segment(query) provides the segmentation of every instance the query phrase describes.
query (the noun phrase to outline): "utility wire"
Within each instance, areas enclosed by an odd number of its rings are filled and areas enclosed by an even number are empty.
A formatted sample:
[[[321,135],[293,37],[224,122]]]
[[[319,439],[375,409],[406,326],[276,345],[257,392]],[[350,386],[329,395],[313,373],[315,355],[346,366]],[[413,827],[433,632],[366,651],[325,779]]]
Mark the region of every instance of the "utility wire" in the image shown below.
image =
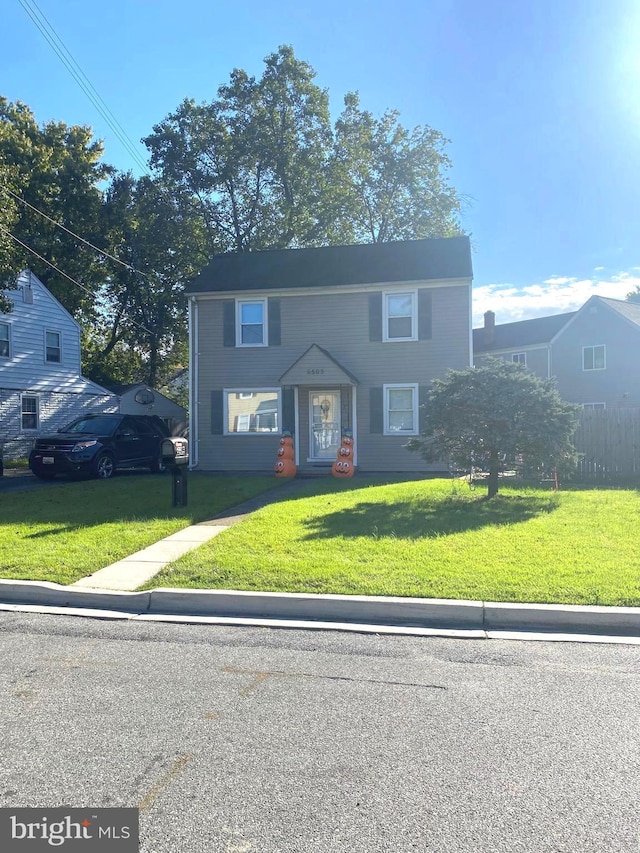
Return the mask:
[[[34,0],[18,0],[27,14],[88,98],[111,128],[134,161],[144,172],[148,172],[147,164],[137,150],[135,144],[99,94],[91,82],[37,4]]]
[[[6,234],[22,247],[74,284],[90,296],[95,299],[96,294],[88,288],[66,273],[54,264],[48,260],[18,238],[2,225],[0,225],[0,231]],[[143,331],[149,334],[153,334],[149,329],[140,323],[123,314],[128,321],[139,328]]]
[[[11,190],[5,185],[0,185],[0,188],[7,192],[11,196],[18,201],[43,217],[56,226],[60,228],[73,237],[100,254],[109,259],[119,264],[128,270],[152,281],[152,277],[145,273],[136,269],[132,266],[91,243],[74,232],[61,223],[55,220],[47,214],[22,198]]]

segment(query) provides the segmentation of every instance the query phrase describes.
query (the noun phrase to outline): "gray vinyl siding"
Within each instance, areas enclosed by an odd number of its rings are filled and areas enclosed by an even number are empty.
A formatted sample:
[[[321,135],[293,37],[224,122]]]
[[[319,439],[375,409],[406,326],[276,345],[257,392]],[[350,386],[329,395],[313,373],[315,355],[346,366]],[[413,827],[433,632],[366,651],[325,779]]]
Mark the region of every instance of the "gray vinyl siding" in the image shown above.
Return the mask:
[[[211,411],[212,392],[228,388],[260,389],[280,386],[280,378],[314,343],[326,350],[340,365],[357,379],[357,425],[358,465],[361,470],[383,471],[427,469],[418,456],[405,450],[406,437],[369,434],[369,388],[391,383],[416,383],[426,387],[434,378],[443,376],[449,368],[463,369],[469,365],[469,284],[456,284],[429,288],[432,298],[432,337],[428,340],[387,343],[369,340],[369,291],[326,294],[285,295],[280,297],[281,341],[280,346],[258,347],[224,347],[223,299],[199,298],[197,314],[198,332],[198,355],[199,467],[205,470],[265,471],[271,469],[276,460],[278,437],[272,434],[225,436],[211,433]],[[300,467],[305,468],[308,429],[308,393],[299,389]],[[385,289],[403,292],[409,289],[405,285]],[[331,381],[317,388],[334,389]]]
[[[526,352],[526,367],[537,376],[544,379],[549,378],[549,345],[544,345],[539,347],[530,347],[515,348],[505,351],[479,354],[475,359],[476,366],[480,366],[485,363],[490,358],[500,358],[508,361],[512,361],[512,357],[515,353]]]
[[[640,372],[638,368],[638,355],[640,348],[640,330],[604,304],[596,305],[596,313],[589,312],[591,307],[588,303],[559,335],[552,344],[552,373],[556,378],[560,395],[569,402],[581,403],[604,402],[608,408],[640,408]],[[605,345],[606,349],[606,368],[602,370],[583,370],[583,346]]]

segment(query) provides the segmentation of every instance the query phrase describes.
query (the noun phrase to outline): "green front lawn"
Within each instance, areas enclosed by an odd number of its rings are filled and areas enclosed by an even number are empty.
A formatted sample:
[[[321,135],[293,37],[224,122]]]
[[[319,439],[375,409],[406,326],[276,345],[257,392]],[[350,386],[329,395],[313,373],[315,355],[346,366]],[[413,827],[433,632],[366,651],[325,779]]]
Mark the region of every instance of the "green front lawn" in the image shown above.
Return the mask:
[[[470,489],[464,482],[437,480],[367,484],[357,479],[350,481],[311,481],[304,492],[296,498],[267,507],[166,568],[147,585],[323,593],[389,595],[506,601],[625,605],[640,605],[640,494],[637,490],[565,489],[557,493],[541,489],[503,487],[499,496],[490,502],[484,498],[485,488]]]
[[[212,518],[224,510],[282,483],[272,477],[219,477],[193,474],[188,481],[188,507],[175,509],[171,505],[172,481],[169,475],[120,475],[110,481],[95,480],[54,484],[32,491],[0,493],[0,578],[13,579],[44,580],[67,584],[127,556],[193,523]]]

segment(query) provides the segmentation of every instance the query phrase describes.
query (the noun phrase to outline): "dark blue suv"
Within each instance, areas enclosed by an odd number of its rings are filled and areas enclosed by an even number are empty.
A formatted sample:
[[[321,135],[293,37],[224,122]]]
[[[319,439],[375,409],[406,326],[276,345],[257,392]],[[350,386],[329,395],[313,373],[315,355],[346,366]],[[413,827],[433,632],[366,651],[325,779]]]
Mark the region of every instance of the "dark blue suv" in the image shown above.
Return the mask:
[[[117,468],[145,467],[155,472],[163,469],[160,453],[160,444],[170,433],[161,418],[153,416],[110,414],[88,414],[74,421],[55,434],[37,439],[29,458],[29,468],[39,479],[53,479],[57,474],[76,475],[88,475],[106,479],[112,477]]]

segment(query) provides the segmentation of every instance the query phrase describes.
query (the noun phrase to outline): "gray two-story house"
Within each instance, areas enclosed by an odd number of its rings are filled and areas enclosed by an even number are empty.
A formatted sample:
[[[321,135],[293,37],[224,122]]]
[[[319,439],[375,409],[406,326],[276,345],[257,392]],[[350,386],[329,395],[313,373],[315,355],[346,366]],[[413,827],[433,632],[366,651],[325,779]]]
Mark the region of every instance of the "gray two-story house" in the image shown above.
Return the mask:
[[[485,312],[484,326],[473,331],[475,364],[479,364],[488,356],[499,357],[520,363],[542,378],[555,378],[560,395],[567,401],[581,404],[587,409],[640,408],[640,304],[597,296],[592,296],[578,311],[504,324],[495,325],[495,317],[492,311]]]
[[[192,466],[203,470],[272,471],[281,434],[286,429],[294,435],[295,460],[301,473],[330,468],[346,429],[354,434],[356,468],[368,472],[428,470],[429,466],[403,445],[420,431],[420,405],[434,378],[442,377],[449,368],[463,369],[471,364],[471,290],[472,272],[469,239],[463,237],[218,255],[188,287],[190,335],[190,429]]]
[[[8,458],[26,455],[35,437],[56,430],[88,410],[118,411],[118,399],[112,393],[81,375],[80,327],[71,315],[33,273],[25,271],[18,277],[17,288],[4,291],[14,306],[10,313],[0,315],[0,447]]]

